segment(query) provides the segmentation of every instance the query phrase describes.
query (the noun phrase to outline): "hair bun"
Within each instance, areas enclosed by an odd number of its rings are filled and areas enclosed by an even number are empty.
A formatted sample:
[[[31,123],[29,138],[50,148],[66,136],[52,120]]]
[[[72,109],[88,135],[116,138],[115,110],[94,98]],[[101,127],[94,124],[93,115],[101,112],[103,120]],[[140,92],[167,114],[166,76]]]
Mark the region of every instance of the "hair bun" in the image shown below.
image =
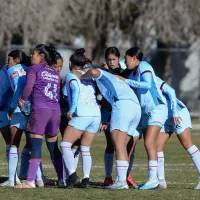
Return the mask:
[[[56,50],[55,46],[51,45],[49,45],[47,46],[50,52],[52,53],[56,52]]]
[[[79,48],[81,49],[77,49],[76,48],[75,53],[80,54],[84,54],[85,53],[85,49],[83,48]]]

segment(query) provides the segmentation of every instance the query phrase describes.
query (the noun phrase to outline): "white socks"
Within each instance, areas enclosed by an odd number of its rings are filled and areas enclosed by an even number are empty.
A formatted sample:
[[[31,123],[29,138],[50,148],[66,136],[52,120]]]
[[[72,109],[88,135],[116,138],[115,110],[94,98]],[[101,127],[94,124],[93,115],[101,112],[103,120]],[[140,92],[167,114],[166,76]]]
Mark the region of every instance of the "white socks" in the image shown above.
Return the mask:
[[[134,157],[134,152],[132,152],[130,159],[129,165],[127,173],[128,176],[130,174],[133,167]]]
[[[191,157],[198,172],[200,175],[200,153],[198,148],[194,145],[187,150]]]
[[[63,156],[64,162],[68,170],[69,174],[70,175],[76,171],[76,169],[74,155],[71,148],[72,144],[73,143],[67,142],[61,142],[61,148]]]
[[[72,148],[72,151],[74,155],[75,165],[76,170],[77,169],[79,160],[79,156],[80,154],[79,150]]]
[[[118,179],[118,181],[126,181],[128,167],[129,165],[128,161],[122,160],[116,160],[116,168]]]
[[[29,164],[30,154],[30,150],[26,148],[23,148],[21,154],[21,159],[20,172],[19,177],[22,178],[26,178],[27,176]]]
[[[164,153],[162,152],[157,152],[158,160],[158,172],[157,176],[158,174],[158,179],[161,180],[165,180],[165,176],[164,165]]]
[[[7,144],[6,147],[6,159],[9,164],[9,154],[11,145],[9,144]]]
[[[80,149],[81,147],[82,160],[82,164],[83,178],[89,178],[92,164],[92,161],[90,153],[90,147],[86,146],[82,146],[81,144]]]
[[[106,153],[104,155],[104,161],[105,169],[106,177],[111,177],[112,175],[113,166],[113,162],[114,154],[110,154]]]
[[[38,169],[36,175],[36,180],[38,181],[43,180],[43,175],[41,170],[41,166],[39,164]]]
[[[148,165],[148,173],[149,179],[148,177],[149,181],[157,181],[158,180],[157,176],[157,172],[158,164],[157,160],[149,160]]]
[[[16,147],[12,147],[10,148],[9,157],[9,181],[15,182],[13,181],[15,181],[15,177],[17,169],[18,161],[18,149]]]

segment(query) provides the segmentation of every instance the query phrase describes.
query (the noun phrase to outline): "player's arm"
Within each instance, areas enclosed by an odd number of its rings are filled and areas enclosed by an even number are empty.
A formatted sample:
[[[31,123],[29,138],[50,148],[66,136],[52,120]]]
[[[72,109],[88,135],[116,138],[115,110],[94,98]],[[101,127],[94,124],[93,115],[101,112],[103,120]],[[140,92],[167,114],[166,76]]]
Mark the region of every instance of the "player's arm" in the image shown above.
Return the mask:
[[[79,77],[81,79],[97,78],[100,78],[98,77],[102,74],[101,73],[98,69],[89,69],[86,73]]]
[[[33,89],[33,87],[35,83],[36,79],[36,75],[37,75],[35,70],[31,67],[30,67],[28,71],[26,83],[26,85],[23,91],[22,96],[23,97],[19,98],[18,104],[20,108],[21,109],[24,105],[31,93]]]
[[[162,84],[160,89],[168,96],[170,101],[170,106],[171,104],[170,108],[173,114],[173,117],[178,117],[178,113],[176,107],[177,109],[177,100],[175,90],[169,86],[166,82],[162,82],[164,83]]]
[[[11,103],[11,106],[10,107],[15,110],[17,108],[18,104],[18,100],[20,97],[22,93],[23,89],[22,90],[23,86],[22,81],[21,82],[21,77],[16,77],[12,79],[12,81],[14,86],[14,90],[13,99]]]
[[[129,79],[125,79],[125,82],[130,86],[134,88],[145,89],[149,90],[151,88],[152,84],[152,76],[151,71],[146,71],[142,73],[141,76],[142,81],[137,81]]]
[[[80,94],[80,89],[78,83],[76,79],[72,79],[69,83],[70,88],[72,92],[72,94],[71,105],[68,114],[67,112],[67,117],[70,121],[72,118],[72,116],[75,111],[77,107],[78,101]]]

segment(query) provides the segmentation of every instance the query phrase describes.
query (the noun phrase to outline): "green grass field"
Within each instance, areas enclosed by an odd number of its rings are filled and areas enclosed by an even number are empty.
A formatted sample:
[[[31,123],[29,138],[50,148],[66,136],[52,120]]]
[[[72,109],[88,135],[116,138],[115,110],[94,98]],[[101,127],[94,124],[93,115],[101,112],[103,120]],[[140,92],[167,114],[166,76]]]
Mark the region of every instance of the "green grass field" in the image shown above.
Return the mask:
[[[179,143],[175,135],[172,136],[165,148],[165,161],[166,177],[168,184],[168,189],[165,190],[157,189],[150,191],[139,191],[135,189],[132,189],[120,191],[111,191],[106,189],[101,185],[104,178],[104,168],[103,157],[105,146],[105,136],[99,134],[96,138],[91,150],[93,161],[93,165],[91,173],[91,177],[92,185],[90,189],[82,189],[76,188],[71,190],[65,189],[59,189],[56,187],[52,187],[38,188],[29,190],[25,189],[0,188],[0,200],[12,200],[10,199],[19,200],[23,199],[42,200],[40,199],[48,200],[53,199],[57,200],[68,199],[96,199],[94,200],[103,199],[122,199],[126,200],[131,199],[144,199],[148,200],[169,199],[183,200],[184,199],[200,199],[200,191],[193,190],[197,183],[198,175],[190,157]],[[143,183],[147,177],[147,160],[146,153],[143,146],[143,141],[140,141],[136,149],[136,156],[133,170],[132,171],[132,176],[138,184]],[[43,162],[45,175],[55,178],[56,176],[51,164],[45,142],[43,145]],[[7,175],[7,166],[5,156],[5,146],[1,137],[0,144],[0,170],[1,182],[5,177],[3,176]],[[193,142],[200,148],[200,133],[195,132],[193,135]],[[80,159],[78,173],[81,177],[81,161]],[[20,147],[22,147],[24,142],[22,142]]]

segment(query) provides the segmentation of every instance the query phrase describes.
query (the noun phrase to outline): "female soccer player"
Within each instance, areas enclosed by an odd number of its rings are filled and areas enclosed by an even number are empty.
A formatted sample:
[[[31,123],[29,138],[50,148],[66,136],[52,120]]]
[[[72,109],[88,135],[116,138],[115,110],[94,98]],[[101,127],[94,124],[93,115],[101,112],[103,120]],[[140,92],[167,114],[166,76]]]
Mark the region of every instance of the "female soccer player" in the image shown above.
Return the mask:
[[[81,144],[80,148],[82,156],[82,164],[83,178],[81,183],[81,187],[85,188],[89,187],[89,179],[92,162],[90,152],[90,148],[93,142],[95,136],[99,129],[101,119],[100,116],[100,110],[97,101],[95,93],[95,83],[93,80],[87,81],[80,81],[74,73],[79,69],[83,68],[87,61],[87,59],[84,54],[85,49],[77,49],[74,54],[71,55],[70,60],[70,70],[71,72],[66,75],[66,86],[68,99],[70,108],[67,114],[67,118],[70,120],[64,134],[61,144],[63,155],[64,161],[69,172],[69,179],[67,184],[67,188],[72,188],[76,184],[77,180],[76,169],[74,155],[71,148],[73,143],[78,139],[81,138]],[[84,72],[79,72],[77,73],[81,74]]]
[[[15,177],[17,172],[18,158],[18,149],[23,132],[26,128],[27,118],[20,110],[18,106],[18,99],[21,95],[26,81],[26,72],[30,63],[30,59],[23,51],[19,50],[12,50],[8,55],[8,62],[9,66],[7,71],[13,92],[13,96],[8,114],[10,119],[11,119],[10,125],[11,129],[11,146],[9,154],[9,180],[1,184],[1,186],[14,187],[15,183]],[[23,150],[26,149],[31,145],[27,143]],[[18,184],[19,182],[18,177],[16,177]]]
[[[102,124],[101,131],[103,131],[104,130],[106,138],[107,144],[104,155],[104,159],[105,171],[106,175],[104,181],[104,185],[109,185],[113,183],[112,176],[113,163],[114,153],[114,149],[110,134],[109,125],[111,117],[112,106],[110,104],[105,98],[102,98],[101,105]],[[108,70],[111,73],[117,75],[122,75],[123,77],[124,69],[124,64],[125,66],[124,60],[120,61],[120,54],[119,50],[115,47],[108,47],[105,52],[105,57],[106,63],[104,63],[104,68]],[[137,184],[133,181],[131,176],[130,175],[131,170],[133,165],[134,155],[134,151],[132,154],[132,148],[134,148],[138,140],[138,136],[134,134],[134,141],[132,137],[129,143],[128,142],[127,150],[130,159],[129,164],[127,175],[127,182],[129,186],[136,186]]]
[[[28,97],[31,93],[32,97],[32,107],[31,112],[28,119],[27,129],[31,134],[31,157],[29,167],[27,180],[21,184],[16,187],[19,188],[35,188],[35,180],[38,167],[41,161],[41,156],[43,136],[46,135],[47,144],[51,157],[53,163],[57,173],[58,179],[63,179],[63,169],[62,156],[57,146],[58,129],[60,121],[60,107],[59,103],[60,93],[60,85],[61,79],[59,75],[56,70],[52,67],[56,62],[55,56],[56,52],[54,46],[49,46],[42,44],[38,44],[34,49],[32,56],[32,64],[33,66],[29,68],[28,72],[26,85],[24,89],[22,97],[19,100],[19,107],[22,109],[27,100]]]
[[[128,85],[111,74],[103,70],[99,69],[90,69],[84,74],[80,77],[81,80],[84,79],[94,78],[101,93],[112,106],[112,111],[111,116],[110,127],[111,137],[115,148],[116,156],[116,165],[117,175],[116,182],[108,187],[110,189],[128,189],[127,180],[126,182],[127,170],[129,165],[128,160],[128,156],[126,148],[128,143],[130,139],[134,133],[137,126],[140,120],[141,114],[141,109],[137,97]],[[133,110],[130,113],[130,107]],[[126,116],[126,118],[123,117]]]
[[[159,78],[157,78],[159,86],[163,93],[166,98],[168,107],[168,118],[165,124],[161,130],[159,135],[157,139],[157,143],[156,148],[157,146],[158,162],[158,171],[159,187],[162,188],[167,188],[167,184],[165,180],[164,165],[164,155],[163,150],[164,146],[172,133],[175,131],[179,140],[181,144],[187,151],[190,155],[199,174],[200,174],[200,153],[198,148],[193,144],[192,140],[191,129],[192,127],[190,114],[187,108],[181,101],[176,98],[176,94],[174,89],[172,88],[165,82]],[[200,181],[199,184],[194,188],[196,189],[200,189]]]
[[[133,87],[136,93],[141,105],[142,109],[142,127],[144,135],[144,142],[148,157],[148,172],[149,176],[147,182],[139,187],[139,189],[144,190],[152,189],[158,187],[157,168],[158,165],[157,160],[156,142],[161,129],[165,122],[167,118],[168,112],[166,101],[160,90],[157,83],[157,79],[155,75],[154,71],[150,64],[145,61],[142,61],[143,55],[141,51],[138,47],[134,47],[126,51],[125,58],[126,65],[129,70],[132,70],[132,72],[128,79],[121,78],[121,80],[124,80],[129,86]]]

